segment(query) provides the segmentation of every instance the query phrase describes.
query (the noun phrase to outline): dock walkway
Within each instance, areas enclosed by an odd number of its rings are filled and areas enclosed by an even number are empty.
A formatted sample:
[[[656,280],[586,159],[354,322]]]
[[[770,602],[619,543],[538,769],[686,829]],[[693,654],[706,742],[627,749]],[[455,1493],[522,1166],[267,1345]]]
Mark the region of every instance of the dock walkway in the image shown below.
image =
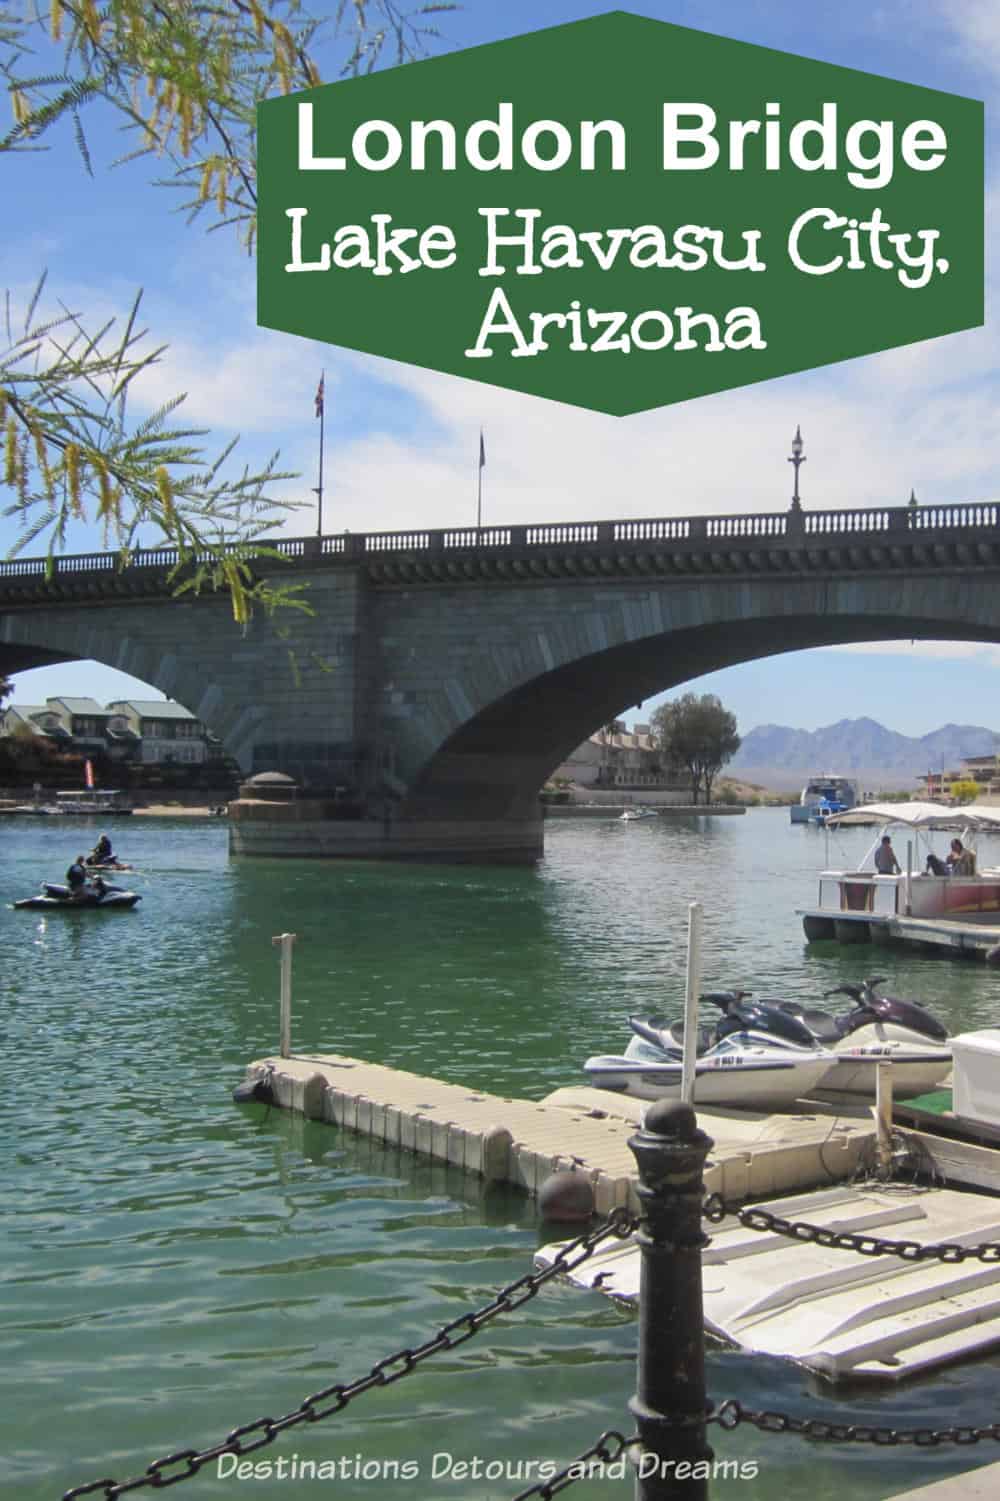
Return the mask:
[[[552,1172],[572,1170],[586,1175],[592,1181],[596,1212],[603,1215],[619,1205],[638,1210],[636,1162],[627,1141],[641,1121],[644,1102],[585,1087],[561,1089],[540,1101],[510,1099],[339,1054],[300,1054],[256,1060],[248,1066],[247,1079],[259,1079],[270,1069],[276,1103],[381,1141],[465,1168],[489,1182],[507,1182],[534,1194]],[[818,1113],[771,1115],[750,1112],[698,1109],[698,1122],[715,1142],[705,1174],[706,1189],[730,1200],[764,1197],[800,1188],[814,1188],[849,1178],[872,1150],[875,1129],[869,1118]]]
[[[941,1479],[893,1497],[891,1501],[994,1501],[1000,1493],[1000,1462],[993,1462],[972,1470]]]
[[[892,940],[912,944],[922,944],[964,952],[983,958],[1000,943],[1000,925],[965,921],[927,918],[895,917],[887,925]]]
[[[895,915],[883,916],[866,912],[838,911],[815,908],[799,908],[796,913],[805,920],[807,937],[811,941],[828,935],[810,931],[809,922],[814,920],[831,928],[831,934],[840,942],[870,942],[880,945],[898,943],[916,946],[928,946],[936,951],[951,951],[994,961],[1000,950],[1000,925],[980,921]]]

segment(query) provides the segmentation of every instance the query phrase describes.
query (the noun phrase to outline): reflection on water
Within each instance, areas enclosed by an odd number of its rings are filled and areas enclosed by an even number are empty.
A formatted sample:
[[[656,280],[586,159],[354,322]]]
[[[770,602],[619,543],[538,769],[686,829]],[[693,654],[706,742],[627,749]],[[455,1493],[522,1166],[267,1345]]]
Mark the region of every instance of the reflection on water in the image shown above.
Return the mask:
[[[543,1230],[526,1198],[290,1115],[230,1102],[246,1061],[277,1047],[278,963],[271,936],[295,931],[293,1040],[303,1050],[339,1050],[498,1092],[536,1096],[577,1079],[583,1057],[621,1044],[629,1011],[681,1008],[688,902],[705,904],[704,982],[815,1002],[830,985],[871,972],[870,951],[804,944],[794,908],[812,901],[826,840],[777,809],[732,819],[548,824],[546,860],[534,871],[266,861],[229,865],[224,827],[135,820],[117,839],[144,874],[130,879],[144,897],[134,914],[3,913],[1,968],[11,1146],[0,1169],[7,1232],[0,1255],[0,1471],[24,1501],[39,1501],[99,1475],[130,1476],[158,1454],[216,1443],[233,1425],[293,1410],[309,1391],[358,1377],[385,1355],[422,1340],[526,1271]],[[336,1494],[373,1497],[393,1488],[391,1476],[363,1478],[364,1461],[418,1465],[414,1495],[511,1496],[527,1481],[457,1478],[460,1461],[567,1461],[610,1425],[629,1431],[635,1333],[632,1315],[598,1295],[554,1285],[454,1350],[435,1355],[404,1380],[361,1397],[322,1424],[297,1426],[253,1459],[343,1461]],[[904,1424],[991,1421],[998,1360],[968,1364],[879,1397],[866,1391],[830,1396],[789,1364],[715,1350],[709,1364],[712,1393],[799,1412],[822,1408]],[[878,1498],[969,1464],[968,1452],[836,1451],[746,1429],[716,1437],[719,1455],[758,1461],[758,1479],[717,1483],[712,1495]],[[1000,976],[983,965],[879,952],[887,988],[925,1000],[956,1030],[993,1021],[1000,1012]],[[0,899],[6,903],[65,870],[79,832],[53,820],[6,821]],[[188,1483],[191,1496],[223,1496],[235,1482],[207,1470]],[[255,1478],[254,1495],[288,1499],[290,1481],[275,1473]],[[587,1495],[624,1497],[630,1480],[593,1480]],[[841,839],[856,860],[872,839],[857,829]]]

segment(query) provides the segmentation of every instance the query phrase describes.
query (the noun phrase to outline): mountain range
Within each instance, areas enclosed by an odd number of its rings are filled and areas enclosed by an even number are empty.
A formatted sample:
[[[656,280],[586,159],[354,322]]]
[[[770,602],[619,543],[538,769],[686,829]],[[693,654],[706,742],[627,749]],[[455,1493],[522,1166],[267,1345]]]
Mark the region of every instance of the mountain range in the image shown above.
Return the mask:
[[[855,774],[866,790],[902,788],[913,785],[914,779],[931,771],[958,769],[963,757],[991,754],[1000,747],[1000,734],[982,726],[947,724],[921,737],[909,737],[890,730],[870,718],[841,721],[811,732],[772,724],[755,727],[743,738],[740,749],[724,769],[723,776],[739,773],[741,779],[773,788],[796,790],[810,773]]]

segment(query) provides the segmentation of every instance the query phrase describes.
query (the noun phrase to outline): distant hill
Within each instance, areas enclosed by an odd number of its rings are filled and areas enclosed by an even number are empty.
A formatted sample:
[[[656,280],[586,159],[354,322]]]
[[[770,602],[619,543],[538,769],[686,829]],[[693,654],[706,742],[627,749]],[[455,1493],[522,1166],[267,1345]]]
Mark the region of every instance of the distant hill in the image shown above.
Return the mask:
[[[732,772],[772,788],[797,790],[808,775],[821,771],[856,775],[866,790],[912,786],[914,779],[932,770],[957,769],[963,757],[991,754],[1000,744],[1000,734],[981,726],[948,724],[920,738],[909,737],[890,730],[870,718],[842,721],[811,732],[775,725],[758,726],[744,737],[739,751],[727,765],[722,775]]]

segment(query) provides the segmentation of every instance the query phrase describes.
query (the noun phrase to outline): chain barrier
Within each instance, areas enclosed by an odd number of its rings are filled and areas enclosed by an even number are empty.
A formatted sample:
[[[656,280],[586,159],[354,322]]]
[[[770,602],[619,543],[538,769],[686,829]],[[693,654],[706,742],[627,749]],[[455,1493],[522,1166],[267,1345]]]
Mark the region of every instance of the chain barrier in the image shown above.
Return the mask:
[[[763,1432],[792,1433],[817,1441],[870,1443],[886,1447],[911,1444],[917,1447],[935,1447],[947,1442],[963,1445],[973,1445],[985,1440],[1000,1442],[1000,1422],[978,1427],[963,1425],[940,1429],[922,1428],[902,1429],[886,1425],[832,1422],[824,1419],[797,1417],[780,1411],[751,1409],[743,1406],[737,1399],[729,1398],[713,1408],[706,1418],[706,1423],[716,1423],[724,1430],[731,1431],[744,1424],[751,1424]]]
[[[913,1446],[919,1448],[938,1447],[946,1442],[967,1447],[985,1441],[1000,1442],[1000,1422],[982,1426],[956,1425],[940,1429],[926,1427],[900,1428],[882,1424],[837,1422],[825,1419],[797,1416],[773,1409],[757,1410],[744,1406],[738,1399],[729,1398],[714,1406],[702,1417],[692,1418],[691,1414],[665,1415],[663,1421],[666,1427],[689,1427],[696,1423],[715,1424],[728,1433],[743,1425],[752,1425],[762,1432],[778,1434],[790,1433],[816,1442],[868,1443],[880,1447]],[[545,1501],[579,1480],[588,1478],[588,1467],[592,1459],[611,1464],[641,1441],[637,1434],[627,1438],[614,1430],[602,1434],[595,1444],[553,1476],[519,1493],[511,1501],[526,1501],[533,1496]]]
[[[947,1264],[958,1264],[968,1260],[975,1260],[987,1264],[1000,1262],[1000,1243],[984,1243],[966,1246],[955,1243],[927,1244],[912,1240],[892,1240],[865,1233],[850,1232],[788,1219],[761,1208],[728,1208],[717,1193],[706,1198],[703,1208],[703,1217],[717,1224],[732,1213],[743,1227],[751,1230],[776,1233],[802,1242],[818,1244],[823,1247],[850,1250],[865,1256],[895,1255],[904,1260],[917,1263],[934,1260]]]
[[[546,1501],[578,1480],[588,1478],[587,1471],[593,1459],[607,1465],[620,1459],[627,1449],[637,1442],[636,1434],[627,1439],[617,1431],[610,1430],[603,1433],[595,1443],[555,1475],[519,1493],[512,1501],[527,1501],[527,1498],[537,1496]]]
[[[196,1475],[205,1465],[227,1454],[243,1457],[273,1442],[281,1433],[301,1423],[314,1423],[343,1410],[351,1401],[372,1388],[386,1386],[413,1372],[429,1355],[461,1345],[493,1317],[520,1307],[556,1276],[568,1274],[587,1259],[602,1242],[612,1237],[626,1239],[639,1225],[638,1217],[618,1207],[598,1226],[562,1246],[546,1268],[526,1274],[499,1291],[488,1305],[461,1315],[440,1328],[436,1334],[414,1348],[405,1348],[377,1362],[367,1375],[349,1383],[336,1383],[307,1396],[296,1409],[280,1418],[265,1417],[233,1429],[224,1441],[205,1450],[183,1449],[153,1461],[141,1475],[122,1481],[106,1478],[70,1489],[63,1494],[63,1501],[99,1494],[111,1501],[141,1487],[165,1488]]]

